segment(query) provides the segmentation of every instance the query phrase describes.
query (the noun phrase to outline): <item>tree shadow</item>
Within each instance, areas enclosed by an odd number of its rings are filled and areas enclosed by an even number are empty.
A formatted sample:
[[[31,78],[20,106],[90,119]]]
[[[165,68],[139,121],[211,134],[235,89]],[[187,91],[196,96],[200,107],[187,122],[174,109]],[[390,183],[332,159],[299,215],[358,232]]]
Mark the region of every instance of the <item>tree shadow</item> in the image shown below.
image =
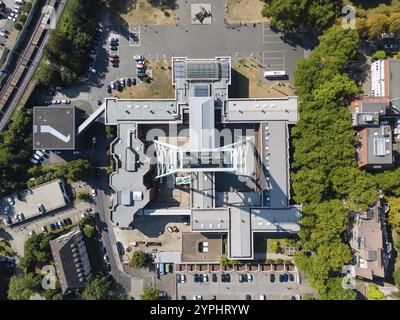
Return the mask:
[[[178,7],[176,1],[177,0],[148,0],[148,2],[152,5],[150,6],[157,7],[163,7],[166,9],[173,10],[177,8]]]

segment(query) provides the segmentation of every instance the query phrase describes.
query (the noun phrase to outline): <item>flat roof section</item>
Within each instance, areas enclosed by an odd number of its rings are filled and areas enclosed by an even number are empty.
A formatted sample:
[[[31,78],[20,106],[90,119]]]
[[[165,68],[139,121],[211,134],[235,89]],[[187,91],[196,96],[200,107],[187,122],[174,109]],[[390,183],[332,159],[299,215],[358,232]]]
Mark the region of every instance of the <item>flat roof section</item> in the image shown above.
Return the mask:
[[[260,98],[238,99],[228,99],[225,104],[225,121],[234,122],[245,122],[254,121],[258,122],[269,121],[288,121],[295,124],[298,120],[298,98],[294,96],[289,96],[284,98]]]
[[[391,99],[395,99],[400,98],[400,60],[390,60],[389,63],[389,92]],[[399,109],[400,106],[400,101],[399,99],[392,102],[392,105]]]
[[[106,99],[106,113],[105,120],[107,125],[114,125],[124,121],[138,121],[136,122],[144,121],[149,122],[153,121],[155,122],[172,121],[177,120],[178,113],[176,100],[165,100],[161,99],[155,100],[136,100],[114,99]]]
[[[251,224],[250,209],[246,208],[230,207],[231,218],[229,238],[229,258],[237,258],[241,259],[252,258],[252,247],[253,249],[252,241],[253,239],[251,229]]]
[[[269,153],[268,165],[264,163],[267,167],[269,187],[269,206],[272,208],[277,208],[288,207],[289,189],[289,177],[288,144],[288,131],[286,122],[276,121],[270,121],[267,125],[268,130],[266,131],[266,135],[261,138],[265,140],[265,145],[269,147],[268,151],[262,150]]]
[[[64,106],[54,107],[33,107],[33,150],[71,150],[75,149],[75,107]]]

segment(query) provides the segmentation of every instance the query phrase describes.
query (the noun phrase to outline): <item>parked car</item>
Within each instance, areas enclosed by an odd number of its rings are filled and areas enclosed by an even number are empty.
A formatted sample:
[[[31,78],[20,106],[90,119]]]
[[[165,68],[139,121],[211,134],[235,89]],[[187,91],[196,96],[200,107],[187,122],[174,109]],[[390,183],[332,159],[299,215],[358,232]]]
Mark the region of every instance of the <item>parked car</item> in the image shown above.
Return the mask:
[[[30,162],[34,164],[38,164],[38,161],[35,159],[31,158],[30,161]]]
[[[14,17],[10,15],[11,16],[7,16],[7,19],[10,21],[15,22],[16,21],[15,17]]]
[[[42,158],[36,154],[33,154],[33,158],[39,161],[43,159]]]
[[[141,55],[134,55],[134,60],[137,61],[143,61],[144,59],[145,58]]]
[[[208,275],[207,274],[203,274],[202,277],[203,282],[208,282]]]
[[[34,229],[33,231],[32,229],[29,233],[30,236],[33,236],[35,233]]]
[[[225,282],[229,282],[228,283],[232,280],[231,279],[229,274],[225,274]]]
[[[55,99],[50,101],[52,102],[50,103],[55,104],[60,104],[61,102],[61,100]]]
[[[10,206],[5,206],[3,210],[4,215],[8,215],[8,214],[10,210]]]
[[[187,296],[182,295],[181,298],[181,300],[187,300],[186,297]]]
[[[107,254],[106,253],[103,257],[104,260],[107,264],[109,262],[109,258]]]
[[[112,92],[112,90],[111,85],[107,85],[107,93],[111,94]]]
[[[211,277],[212,277],[212,282],[217,282],[218,281],[217,276],[214,272]]]
[[[8,34],[9,33],[7,29],[4,28],[0,28],[0,31],[6,34]]]
[[[97,193],[96,189],[93,188],[91,191],[91,193],[92,197],[96,197]]]
[[[46,226],[42,226],[41,228],[42,232],[47,233],[48,231],[47,227]]]
[[[214,295],[212,295],[211,298],[211,300],[216,300],[216,296]]]
[[[37,209],[38,207],[38,211],[41,215],[42,214],[45,212],[45,208],[44,208],[43,204],[38,204]]]
[[[249,282],[251,282],[253,279],[252,275],[249,273],[247,273],[246,276],[246,280]]]
[[[112,66],[114,67],[118,67],[119,66],[119,62],[112,62]]]
[[[265,294],[260,294],[259,299],[262,300],[266,300],[266,298]]]
[[[239,282],[242,283],[245,281],[245,277],[244,274],[239,274]]]
[[[69,104],[72,102],[68,99],[65,99],[60,101],[62,102],[60,103]]]
[[[288,282],[289,278],[289,275],[286,273],[281,276],[283,276],[283,280],[284,282]]]
[[[289,279],[290,281],[294,281],[295,279],[294,275],[291,273],[289,275]]]
[[[158,291],[158,297],[161,298],[166,298],[167,296],[167,292],[165,291]]]
[[[15,203],[13,198],[11,197],[13,196],[9,196],[8,198],[7,196],[7,200],[8,204],[12,206],[13,204],[14,206],[14,202]]]
[[[65,226],[63,221],[58,221],[57,224],[59,228],[61,228]]]
[[[129,88],[132,84],[131,78],[127,78],[127,85]]]
[[[118,46],[112,45],[110,46],[110,50],[114,51],[118,50]]]
[[[38,150],[35,152],[38,156],[43,157],[45,157],[45,153],[41,152],[43,151]]]
[[[248,294],[246,294],[245,299],[246,300],[251,300],[251,296]]]
[[[195,283],[200,282],[200,276],[198,274],[194,274],[194,282],[197,282]]]
[[[50,230],[53,231],[57,229],[57,226],[53,223],[51,223],[50,226]]]
[[[110,85],[112,89],[115,89],[116,87],[115,82],[111,82]]]
[[[139,69],[144,69],[145,67],[146,66],[142,63],[139,62],[136,64],[136,68]]]
[[[181,283],[185,283],[186,281],[186,276],[184,274],[180,274],[180,281]]]
[[[8,35],[5,33],[1,31],[0,32],[0,36],[5,37],[3,38],[8,38]]]
[[[111,267],[110,263],[107,263],[106,265],[106,269],[108,272],[111,271]]]
[[[168,232],[172,233],[173,231],[172,227],[170,226],[168,226],[167,229]]]
[[[122,86],[123,86],[124,88],[126,83],[124,78],[121,78],[120,81]]]
[[[21,212],[17,214],[17,215],[21,221],[25,219],[25,217],[23,213]]]
[[[275,282],[275,274],[271,273],[270,276],[270,282],[273,283]]]
[[[67,225],[71,225],[72,224],[72,220],[70,218],[67,218],[63,219],[64,224]]]

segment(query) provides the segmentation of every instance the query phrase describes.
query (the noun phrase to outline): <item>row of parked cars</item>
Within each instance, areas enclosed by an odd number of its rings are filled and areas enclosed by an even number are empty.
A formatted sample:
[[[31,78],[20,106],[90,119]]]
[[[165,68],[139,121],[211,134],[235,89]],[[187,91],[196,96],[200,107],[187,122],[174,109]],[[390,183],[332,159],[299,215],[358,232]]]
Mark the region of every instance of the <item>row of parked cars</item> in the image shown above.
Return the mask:
[[[122,92],[123,88],[127,86],[129,87],[133,85],[136,85],[136,78],[122,78],[111,82],[110,85],[107,86],[107,93],[111,93],[113,89],[114,90],[118,90],[120,92]]]
[[[36,164],[40,163],[43,159],[48,158],[48,151],[44,150],[38,150],[33,153],[31,159],[30,157],[30,162],[34,164]]]
[[[8,30],[4,28],[0,28],[0,36],[2,36],[4,38],[8,38],[8,34],[9,34]]]

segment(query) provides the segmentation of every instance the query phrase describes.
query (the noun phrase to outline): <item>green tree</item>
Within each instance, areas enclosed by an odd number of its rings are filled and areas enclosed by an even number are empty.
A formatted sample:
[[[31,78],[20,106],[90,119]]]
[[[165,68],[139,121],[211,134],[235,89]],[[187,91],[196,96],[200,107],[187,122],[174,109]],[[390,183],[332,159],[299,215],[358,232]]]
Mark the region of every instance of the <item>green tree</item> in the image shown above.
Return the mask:
[[[373,39],[377,39],[380,38],[383,33],[387,33],[389,28],[389,21],[387,16],[383,14],[372,14],[367,17],[366,26],[367,30],[368,28],[368,34],[369,38]]]
[[[29,299],[33,293],[38,291],[40,286],[40,280],[34,273],[29,273],[25,275],[16,276],[12,276],[10,279],[8,291],[8,299],[13,300],[29,300]]]
[[[59,83],[60,81],[60,76],[59,72],[55,68],[50,65],[46,63],[41,63],[38,68],[35,75],[36,79],[42,84],[48,86],[53,86]]]
[[[317,0],[267,0],[262,12],[263,15],[271,18],[271,23],[277,27],[288,31],[303,30],[312,30],[318,33],[326,29],[332,25],[339,12],[341,1]]]
[[[84,235],[88,238],[92,238],[94,236],[95,230],[93,226],[89,225],[85,225],[83,228]]]
[[[384,296],[383,292],[381,292],[377,286],[372,284],[369,284],[368,287],[368,293],[367,291],[368,300],[385,300],[385,296]]]
[[[396,285],[400,290],[400,268],[397,268],[393,274],[393,277]]]
[[[68,172],[67,177],[69,181],[74,181],[72,182],[81,181],[88,181],[93,174],[94,170],[94,169],[90,162],[86,160],[80,159],[77,160],[69,162],[68,168]]]
[[[387,197],[386,199],[389,205],[388,221],[394,230],[400,227],[400,198],[396,197]]]
[[[98,274],[89,284],[84,290],[82,293],[82,298],[86,300],[105,300],[110,298],[110,292],[112,285],[112,280],[106,277],[102,274]]]
[[[158,290],[154,288],[145,288],[140,296],[140,299],[143,300],[157,300],[159,299],[158,294]]]
[[[389,32],[394,33],[394,34],[397,38],[400,34],[400,12],[396,12],[396,13],[391,14],[388,19],[388,25]]]
[[[76,194],[76,198],[83,201],[87,201],[92,200],[92,199],[91,195],[87,192],[85,191],[81,191],[83,192],[79,192]]]
[[[386,59],[386,52],[383,50],[378,50],[380,51],[376,51],[372,56],[372,59],[375,60],[379,60]]]
[[[273,252],[277,254],[278,253],[281,251],[280,244],[281,243],[277,240],[271,240],[270,244],[270,248],[272,251]]]
[[[145,267],[147,262],[147,256],[145,252],[141,251],[134,251],[131,258],[130,263],[129,265],[134,268],[137,269],[139,269]]]

